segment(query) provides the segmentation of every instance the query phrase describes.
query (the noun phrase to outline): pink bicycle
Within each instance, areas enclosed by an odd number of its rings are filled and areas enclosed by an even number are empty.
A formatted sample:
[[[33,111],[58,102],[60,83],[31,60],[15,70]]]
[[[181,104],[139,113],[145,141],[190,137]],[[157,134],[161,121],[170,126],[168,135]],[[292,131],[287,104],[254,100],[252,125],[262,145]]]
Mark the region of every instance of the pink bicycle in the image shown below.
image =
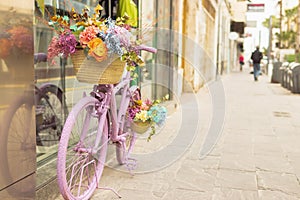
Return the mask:
[[[134,159],[130,158],[130,154],[136,141],[136,133],[130,130],[130,123],[127,119],[127,110],[129,105],[135,101],[141,98],[140,92],[137,86],[130,86],[130,72],[127,71],[126,74],[118,84],[101,84],[95,85],[89,96],[85,96],[74,106],[67,119],[64,126],[59,144],[57,166],[57,175],[59,188],[62,195],[65,199],[80,200],[90,199],[95,189],[99,187],[99,183],[105,163],[107,151],[108,142],[116,143],[116,157],[119,163],[129,165],[134,164]],[[139,49],[155,53],[157,50],[150,47],[140,46]],[[121,101],[117,105],[116,95],[121,95]]]

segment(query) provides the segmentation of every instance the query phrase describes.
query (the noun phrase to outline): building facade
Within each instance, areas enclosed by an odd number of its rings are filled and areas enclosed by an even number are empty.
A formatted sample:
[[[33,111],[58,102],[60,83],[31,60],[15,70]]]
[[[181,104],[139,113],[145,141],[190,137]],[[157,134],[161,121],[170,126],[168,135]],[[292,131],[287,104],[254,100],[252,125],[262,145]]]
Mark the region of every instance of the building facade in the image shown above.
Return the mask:
[[[53,66],[46,62],[33,63],[35,56],[39,53],[46,53],[51,39],[55,33],[48,25],[49,18],[56,13],[65,14],[73,7],[77,10],[81,10],[86,5],[92,8],[100,2],[96,0],[72,0],[68,1],[36,0],[27,0],[21,2],[1,2],[1,30],[7,31],[14,27],[23,26],[25,20],[29,25],[25,27],[30,35],[31,40],[27,40],[26,47],[30,47],[23,58],[17,50],[12,48],[13,59],[19,62],[10,62],[4,56],[5,42],[0,43],[1,63],[1,94],[6,97],[1,99],[1,117],[6,125],[1,127],[1,134],[8,145],[1,145],[1,158],[7,165],[1,165],[0,192],[0,198],[18,199],[24,197],[41,199],[47,195],[49,199],[53,199],[44,189],[56,187],[56,161],[59,135],[66,117],[74,104],[81,98],[84,92],[88,93],[93,85],[78,81],[70,59],[56,58]],[[196,92],[205,84],[215,79],[217,75],[228,72],[233,63],[231,45],[229,39],[231,15],[228,1],[224,0],[141,0],[135,2],[137,6],[139,15],[138,27],[135,31],[138,38],[143,40],[145,44],[156,47],[158,51],[156,55],[141,53],[147,63],[143,70],[138,71],[139,77],[137,83],[141,88],[143,96],[153,99],[159,99],[168,94],[172,100],[180,97],[183,92]],[[47,109],[36,103],[42,99],[40,92],[50,91],[60,106],[56,119],[61,123],[49,128],[40,129],[41,121],[45,121]],[[105,15],[115,17],[118,1],[105,1],[100,1],[105,9]],[[19,107],[26,117],[22,119],[15,118]],[[19,16],[14,20],[8,20],[5,18],[15,16]],[[15,156],[16,150],[23,158]]]

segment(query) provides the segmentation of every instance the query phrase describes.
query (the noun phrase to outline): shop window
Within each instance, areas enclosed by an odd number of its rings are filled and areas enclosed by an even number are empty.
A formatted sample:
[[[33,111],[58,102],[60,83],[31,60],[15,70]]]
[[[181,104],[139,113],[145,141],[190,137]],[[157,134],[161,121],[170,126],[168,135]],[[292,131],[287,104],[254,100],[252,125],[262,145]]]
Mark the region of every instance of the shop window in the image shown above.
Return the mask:
[[[37,92],[36,97],[38,103],[36,106],[36,121],[37,127],[36,138],[36,158],[38,170],[37,171],[37,189],[44,186],[56,176],[56,161],[59,138],[68,112],[73,106],[82,96],[84,92],[88,94],[92,86],[91,84],[78,82],[70,59],[55,58],[56,63],[53,65],[47,62],[35,63],[35,73]],[[86,5],[92,10],[99,2],[104,9],[101,13],[103,17],[111,16],[114,20],[117,15],[118,0],[100,0],[72,0],[68,1],[62,0],[56,1],[48,0],[41,6],[37,0],[35,2],[35,26],[34,30],[35,42],[35,53],[42,53],[47,54],[48,45],[56,32],[48,26],[49,19],[56,14],[61,15],[68,15],[73,6],[76,11],[81,11]],[[50,103],[55,105],[57,115],[52,115]]]

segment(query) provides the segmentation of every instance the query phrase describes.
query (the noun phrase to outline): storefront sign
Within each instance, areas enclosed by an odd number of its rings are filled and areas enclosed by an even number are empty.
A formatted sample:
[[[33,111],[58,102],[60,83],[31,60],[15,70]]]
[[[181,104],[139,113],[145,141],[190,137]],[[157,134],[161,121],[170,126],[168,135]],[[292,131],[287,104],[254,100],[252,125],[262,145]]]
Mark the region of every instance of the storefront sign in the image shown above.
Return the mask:
[[[247,7],[247,11],[250,12],[264,12],[264,10],[265,4],[248,4]]]

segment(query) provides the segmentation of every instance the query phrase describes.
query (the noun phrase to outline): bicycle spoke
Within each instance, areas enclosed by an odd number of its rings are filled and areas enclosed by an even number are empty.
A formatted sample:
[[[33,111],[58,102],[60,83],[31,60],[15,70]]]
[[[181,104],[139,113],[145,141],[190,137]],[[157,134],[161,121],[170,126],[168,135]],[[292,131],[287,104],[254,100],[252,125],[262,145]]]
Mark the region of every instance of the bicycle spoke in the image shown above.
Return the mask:
[[[37,111],[37,122],[36,126],[37,138],[37,145],[42,146],[47,146],[47,147],[55,145],[59,142],[62,130],[63,116],[62,95],[59,91],[56,86],[47,86],[41,88],[39,94],[36,107]]]
[[[88,198],[96,188],[102,172],[106,155],[107,147],[108,130],[106,118],[102,118],[105,120],[105,126],[99,128],[99,119],[101,115],[96,115],[96,107],[95,107],[97,100],[90,97],[85,97],[76,105],[74,107],[66,121],[66,124],[62,134],[61,141],[58,154],[63,155],[58,157],[58,166],[63,166],[66,168],[58,168],[58,174],[59,184],[61,192],[66,199],[88,199]],[[101,139],[99,146],[95,147],[95,141],[97,137],[97,133]]]

